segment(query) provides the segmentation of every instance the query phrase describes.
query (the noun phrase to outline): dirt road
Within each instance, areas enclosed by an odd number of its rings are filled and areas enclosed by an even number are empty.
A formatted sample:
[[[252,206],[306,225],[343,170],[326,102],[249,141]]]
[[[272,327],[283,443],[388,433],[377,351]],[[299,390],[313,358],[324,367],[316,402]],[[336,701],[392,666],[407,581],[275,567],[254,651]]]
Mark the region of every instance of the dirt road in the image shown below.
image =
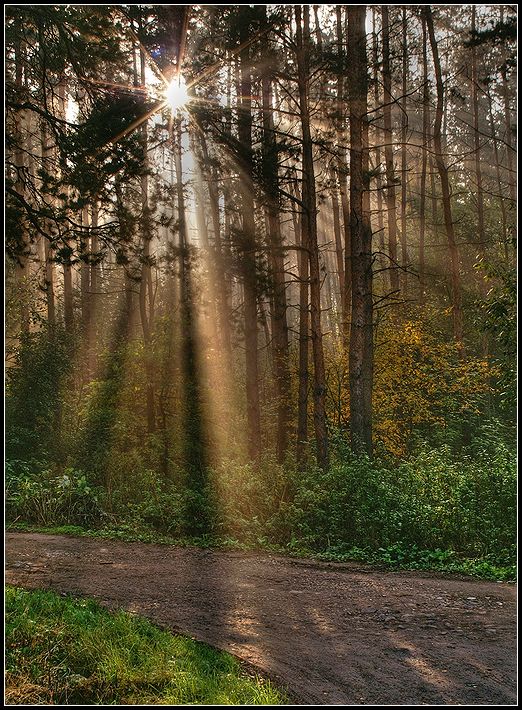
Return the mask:
[[[96,598],[108,608],[122,608],[141,614],[161,626],[184,633],[232,653],[249,662],[286,687],[301,704],[401,705],[416,704],[516,704],[516,589],[514,585],[415,574],[378,572],[358,566],[308,562],[275,556],[213,551],[38,534],[10,533],[6,535],[7,583],[28,588],[47,588]]]

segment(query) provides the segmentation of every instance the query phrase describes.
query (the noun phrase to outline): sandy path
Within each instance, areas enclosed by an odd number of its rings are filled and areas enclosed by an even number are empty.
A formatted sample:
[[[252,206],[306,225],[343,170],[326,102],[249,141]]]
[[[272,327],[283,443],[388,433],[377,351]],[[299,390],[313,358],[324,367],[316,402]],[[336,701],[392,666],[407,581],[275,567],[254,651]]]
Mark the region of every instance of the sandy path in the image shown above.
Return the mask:
[[[187,634],[232,653],[254,665],[285,686],[302,704],[384,704],[516,704],[516,585],[403,573],[386,573],[363,569],[359,566],[298,561],[277,556],[212,551],[39,534],[9,533],[6,537],[7,564],[6,583],[32,588],[48,588],[93,597],[108,607],[132,610],[167,628]]]

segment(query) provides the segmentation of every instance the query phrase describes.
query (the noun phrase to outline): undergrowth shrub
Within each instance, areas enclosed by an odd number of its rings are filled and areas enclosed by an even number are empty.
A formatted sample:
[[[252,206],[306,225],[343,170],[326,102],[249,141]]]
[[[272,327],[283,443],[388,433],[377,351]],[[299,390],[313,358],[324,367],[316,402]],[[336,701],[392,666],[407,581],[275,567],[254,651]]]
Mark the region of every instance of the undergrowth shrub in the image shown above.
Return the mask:
[[[232,460],[224,461],[210,473],[210,481],[216,506],[216,529],[220,534],[236,538],[246,542],[256,542],[263,541],[282,542],[284,538],[284,530],[287,526],[284,516],[287,509],[287,501],[290,494],[291,481],[284,467],[276,462],[272,456],[264,456],[259,464],[239,463]]]
[[[516,534],[516,480],[515,457],[505,445],[498,445],[494,456],[490,451],[454,457],[447,446],[436,449],[424,447],[406,461],[393,465],[347,454],[336,461],[328,472],[312,469],[298,475],[295,482],[295,496],[287,511],[292,530],[291,545],[304,544],[312,550],[323,550],[333,545],[385,548],[395,545],[406,545],[433,550],[439,549],[454,550],[467,555],[488,555],[493,552],[500,557],[513,559]]]
[[[8,520],[15,520],[19,518],[26,522],[44,525],[76,524],[85,526],[96,525],[102,518],[102,509],[99,503],[100,492],[90,485],[83,472],[68,468],[60,475],[41,468],[37,464],[18,461],[7,461],[6,466],[6,516]]]
[[[111,523],[136,531],[150,530],[176,537],[206,536],[248,544],[285,546],[292,550],[357,556],[358,549],[367,561],[376,553],[380,561],[423,565],[449,563],[452,554],[492,561],[498,564],[512,564],[515,558],[516,522],[516,458],[511,448],[502,442],[485,441],[483,447],[476,443],[473,449],[456,456],[449,445],[435,448],[425,444],[406,460],[396,461],[354,455],[345,445],[336,446],[328,472],[312,466],[301,472],[289,462],[283,466],[267,455],[257,465],[228,460],[209,470],[195,487],[191,472],[173,465],[168,478],[154,469],[144,468],[138,459],[127,458],[127,474],[113,478],[111,491],[91,488],[84,473],[68,469],[59,476],[34,463],[10,462],[7,471],[7,519],[18,519],[43,525],[62,524],[96,525],[102,518],[102,507],[112,515]]]
[[[9,460],[22,460],[29,455],[38,459],[63,461],[64,456],[62,434],[64,429],[62,396],[70,387],[71,360],[75,349],[74,339],[58,327],[50,333],[46,330],[23,335],[12,366],[6,370],[5,414],[6,424],[5,433],[6,455]]]

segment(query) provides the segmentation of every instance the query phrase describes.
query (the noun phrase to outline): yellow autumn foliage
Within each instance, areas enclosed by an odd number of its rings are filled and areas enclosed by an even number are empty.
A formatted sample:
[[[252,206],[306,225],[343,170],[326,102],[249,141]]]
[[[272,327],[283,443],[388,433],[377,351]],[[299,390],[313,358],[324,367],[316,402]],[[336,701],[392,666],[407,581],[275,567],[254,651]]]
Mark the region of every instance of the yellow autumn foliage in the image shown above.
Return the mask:
[[[376,328],[373,392],[373,441],[395,456],[405,456],[414,430],[446,426],[450,418],[479,413],[478,403],[491,389],[490,381],[496,374],[493,366],[487,359],[470,356],[460,359],[454,342],[445,342],[443,336],[432,331],[427,323],[413,319],[402,321],[390,319]],[[329,421],[339,426],[347,427],[349,422],[348,364],[340,346],[329,346],[327,353],[327,384]]]
[[[373,402],[375,441],[382,443],[387,450],[399,456],[406,454],[409,440],[414,429],[421,427],[445,426],[449,416],[479,413],[477,406],[478,400],[489,392],[493,368],[488,360],[470,356],[460,358],[453,342],[446,342],[429,331],[428,327],[420,321],[410,320],[402,323],[390,322],[379,328],[376,337]]]

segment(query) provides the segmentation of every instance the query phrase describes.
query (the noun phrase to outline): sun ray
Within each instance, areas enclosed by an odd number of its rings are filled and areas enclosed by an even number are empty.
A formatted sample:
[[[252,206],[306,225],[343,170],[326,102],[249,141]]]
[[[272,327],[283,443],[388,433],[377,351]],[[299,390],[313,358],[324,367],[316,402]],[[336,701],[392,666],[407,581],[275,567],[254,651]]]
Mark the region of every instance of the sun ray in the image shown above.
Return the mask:
[[[115,137],[107,141],[114,144],[127,135],[132,132],[155,114],[163,109],[167,104],[166,99],[163,99],[150,110],[145,114],[137,119]]]
[[[84,77],[83,80],[91,84],[107,87],[108,88],[121,89],[128,92],[135,93],[142,93],[147,91],[147,87],[144,85],[133,85],[125,84],[98,79],[90,77]]]

